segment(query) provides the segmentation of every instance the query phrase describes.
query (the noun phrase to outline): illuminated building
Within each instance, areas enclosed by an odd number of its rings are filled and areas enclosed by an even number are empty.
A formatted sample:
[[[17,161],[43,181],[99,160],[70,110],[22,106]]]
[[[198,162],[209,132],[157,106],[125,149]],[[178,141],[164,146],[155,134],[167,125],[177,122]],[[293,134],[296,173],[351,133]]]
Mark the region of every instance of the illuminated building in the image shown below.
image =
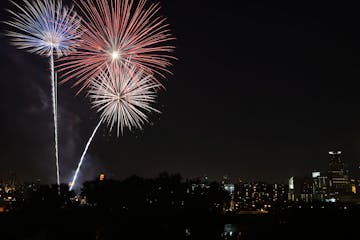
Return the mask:
[[[320,201],[325,201],[327,198],[329,191],[329,182],[328,177],[319,172],[312,173],[313,185],[313,189],[314,199]]]
[[[296,201],[311,202],[313,199],[313,183],[312,179],[308,178],[304,178],[291,176],[289,180],[289,187],[288,200],[292,201]]]
[[[295,201],[295,187],[294,178],[293,176],[289,178],[289,182],[288,184],[289,188],[288,199],[292,201]]]
[[[335,197],[339,195],[349,194],[348,193],[352,191],[350,182],[349,173],[344,163],[341,159],[341,151],[330,151],[329,154],[329,159],[330,157],[329,164],[328,176],[329,182],[329,190],[331,195]]]
[[[276,183],[272,185],[272,195],[271,197],[273,202],[280,201],[278,202],[283,202],[287,200],[288,187],[284,184],[278,184]]]
[[[223,186],[225,191],[226,191],[231,195],[233,195],[235,190],[235,185],[231,183],[227,183],[229,184],[224,184],[224,186]]]
[[[235,186],[234,184],[230,182],[230,177],[228,175],[224,175],[226,176],[223,176],[222,183],[221,181],[223,189],[227,192],[232,196],[233,196],[235,190]]]
[[[238,211],[247,210],[254,210],[258,211],[271,208],[274,203],[283,203],[287,201],[288,186],[284,184],[271,184],[263,182],[241,182],[241,181],[235,185],[235,191],[233,199],[235,204],[234,206],[235,210],[240,210]]]

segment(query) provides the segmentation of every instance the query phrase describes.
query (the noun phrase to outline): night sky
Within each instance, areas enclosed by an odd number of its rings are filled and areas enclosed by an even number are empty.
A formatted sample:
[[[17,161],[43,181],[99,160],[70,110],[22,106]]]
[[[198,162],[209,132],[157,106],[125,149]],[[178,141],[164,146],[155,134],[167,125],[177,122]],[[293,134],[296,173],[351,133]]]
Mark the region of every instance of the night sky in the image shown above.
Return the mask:
[[[147,124],[142,131],[126,132],[119,139],[103,125],[91,145],[80,175],[80,181],[93,178],[100,172],[104,172],[108,177],[122,179],[134,174],[144,177],[153,177],[164,171],[179,173],[186,178],[208,175],[212,180],[218,180],[226,173],[233,179],[285,182],[292,175],[308,176],[313,169],[327,170],[328,150],[340,150],[353,175],[359,176],[360,152],[359,35],[359,6],[355,6],[355,1],[327,1],[325,5],[312,1],[228,0],[216,1],[194,0],[161,0],[162,14],[167,17],[176,40],[176,61],[171,69],[174,75],[169,75],[163,82],[167,89],[159,95],[158,106],[162,113],[151,115],[151,124]],[[17,49],[9,44],[4,34],[7,27],[2,23],[0,40],[1,74],[0,101],[1,105],[0,130],[0,178],[6,178],[10,171],[15,171],[21,181],[32,181],[38,179],[46,183],[54,183],[56,179],[53,139],[53,127],[50,88],[49,69],[47,59]],[[96,125],[99,117],[83,93],[75,97],[76,89],[70,83],[59,86],[59,117],[61,178],[63,182],[69,182],[88,138]],[[6,20],[7,15],[3,8],[11,7],[8,1],[1,1],[1,20]]]

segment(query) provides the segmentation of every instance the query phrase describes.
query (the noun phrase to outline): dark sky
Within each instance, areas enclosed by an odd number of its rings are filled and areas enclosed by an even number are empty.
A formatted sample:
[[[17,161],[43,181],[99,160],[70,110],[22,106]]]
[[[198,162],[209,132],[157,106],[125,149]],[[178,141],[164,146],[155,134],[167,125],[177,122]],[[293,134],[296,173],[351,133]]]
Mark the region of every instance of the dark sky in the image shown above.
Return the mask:
[[[359,40],[359,8],[354,1],[328,1],[323,5],[315,1],[225,0],[220,1],[188,0],[162,0],[162,13],[167,17],[176,38],[176,56],[179,60],[174,63],[173,72],[164,83],[167,89],[159,98],[159,107],[163,114],[152,116],[152,124],[146,125],[143,131],[126,132],[120,139],[110,134],[105,126],[101,128],[90,148],[79,180],[90,179],[100,172],[105,172],[108,176],[121,179],[133,174],[151,178],[162,171],[181,174],[186,178],[207,174],[211,179],[217,179],[228,173],[232,179],[257,180],[284,182],[290,175],[309,175],[312,169],[327,170],[328,150],[343,150],[343,161],[348,163],[353,174],[359,176],[360,148]],[[40,178],[44,182],[55,182],[55,162],[54,157],[49,73],[47,59],[16,49],[8,44],[8,40],[2,35],[0,39],[1,64],[0,95],[1,110],[0,127],[0,177],[5,178],[10,170],[15,172],[22,181]],[[62,182],[69,182],[85,144],[98,120],[98,115],[93,111],[84,95],[75,96],[76,90],[66,84],[59,87],[60,154]],[[1,1],[1,9],[9,6],[8,1]],[[1,33],[7,28],[2,24]]]

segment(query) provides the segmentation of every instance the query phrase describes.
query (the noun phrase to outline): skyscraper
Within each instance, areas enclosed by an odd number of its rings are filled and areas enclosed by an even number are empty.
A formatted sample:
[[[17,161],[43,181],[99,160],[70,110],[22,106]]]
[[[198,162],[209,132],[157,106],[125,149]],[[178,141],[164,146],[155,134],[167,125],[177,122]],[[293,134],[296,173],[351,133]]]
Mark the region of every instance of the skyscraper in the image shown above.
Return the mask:
[[[325,201],[327,199],[329,190],[329,183],[328,176],[325,174],[318,171],[313,171],[315,172],[312,172],[313,185],[313,189],[314,199],[321,201]]]
[[[329,151],[329,172],[333,172],[339,174],[341,174],[342,170],[343,172],[345,168],[345,165],[341,159],[341,156],[342,152],[340,151]]]
[[[336,196],[342,195],[351,192],[351,186],[350,182],[349,173],[344,162],[342,161],[341,156],[342,152],[340,151],[330,151],[329,154],[329,164],[328,177],[329,181],[330,193],[331,195]]]
[[[288,200],[293,201],[301,201],[308,202],[312,201],[313,197],[313,191],[314,193],[313,186],[313,181],[311,178],[303,177],[296,177],[292,176],[289,180],[289,185]]]

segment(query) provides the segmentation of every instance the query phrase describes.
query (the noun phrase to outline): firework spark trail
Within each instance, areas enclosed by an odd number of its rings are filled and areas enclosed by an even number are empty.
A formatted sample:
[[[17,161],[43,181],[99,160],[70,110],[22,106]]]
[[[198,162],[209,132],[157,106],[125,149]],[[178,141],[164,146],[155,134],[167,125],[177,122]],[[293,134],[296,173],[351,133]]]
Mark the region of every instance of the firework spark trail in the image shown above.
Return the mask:
[[[83,19],[82,26],[84,31],[76,51],[62,59],[57,69],[64,77],[62,82],[77,79],[73,86],[81,85],[79,92],[88,87],[93,79],[97,77],[101,71],[106,70],[107,65],[135,66],[143,71],[147,75],[152,76],[153,80],[160,83],[157,76],[164,77],[164,72],[171,72],[166,68],[172,65],[170,60],[177,59],[170,55],[175,48],[167,42],[174,40],[164,17],[159,16],[160,7],[159,4],[150,4],[146,8],[147,0],[141,0],[136,4],[131,0],[74,0],[74,4],[79,8]]]
[[[51,76],[52,102],[53,113],[54,125],[54,132],[55,150],[56,170],[57,181],[58,187],[60,184],[60,175],[59,164],[58,145],[58,130],[57,111],[57,78],[54,69],[54,58],[53,53],[51,50],[50,57],[50,62]]]
[[[154,82],[151,78],[151,76],[145,76],[142,72],[134,67],[129,67],[125,68],[117,66],[107,66],[107,70],[101,72],[99,76],[91,82],[89,93],[89,96],[92,101],[93,107],[97,108],[97,112],[101,112],[100,120],[89,140],[81,157],[76,171],[70,186],[71,190],[75,185],[78,173],[83,163],[84,157],[93,138],[101,123],[106,122],[111,131],[115,124],[117,127],[117,136],[126,126],[130,131],[134,128],[138,128],[141,129],[143,124],[149,120],[145,113],[155,112],[159,113],[158,110],[150,106],[150,104],[155,103],[156,94],[156,90],[160,85]]]
[[[67,8],[62,5],[61,1],[51,0],[43,0],[33,1],[23,0],[23,4],[18,4],[12,1],[12,4],[17,8],[18,12],[8,10],[12,17],[10,21],[4,22],[14,29],[6,33],[11,39],[11,43],[19,49],[24,49],[32,53],[49,57],[50,62],[51,80],[51,89],[54,124],[55,157],[56,161],[56,176],[58,187],[60,184],[60,176],[58,150],[58,133],[57,110],[57,79],[54,67],[54,56],[59,57],[64,56],[75,50],[78,41],[81,35],[80,28],[80,20],[72,8]]]
[[[75,174],[74,174],[72,182],[71,181],[69,190],[71,191],[75,185],[79,172],[83,162],[85,156],[92,141],[96,133],[102,122],[102,120],[100,120],[89,139],[82,154],[76,170]]]

